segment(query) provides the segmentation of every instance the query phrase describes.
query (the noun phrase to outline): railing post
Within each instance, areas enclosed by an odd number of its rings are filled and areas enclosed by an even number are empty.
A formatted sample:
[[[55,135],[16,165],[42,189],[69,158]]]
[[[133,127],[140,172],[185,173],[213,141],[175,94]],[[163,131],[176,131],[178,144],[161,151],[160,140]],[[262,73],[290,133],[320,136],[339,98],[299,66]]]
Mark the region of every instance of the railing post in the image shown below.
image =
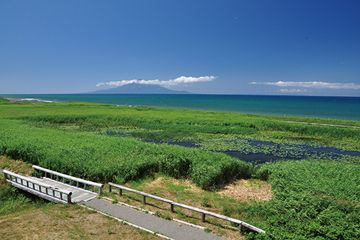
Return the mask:
[[[206,218],[206,214],[204,213],[202,213],[202,222],[205,222],[206,221],[205,216]]]
[[[174,212],[174,205],[172,203],[170,204],[171,212]]]
[[[146,197],[147,196],[143,195],[143,203],[146,204]]]
[[[99,187],[99,195],[101,195],[103,191],[103,187],[101,187],[103,186]]]
[[[113,186],[109,185],[109,192],[112,192],[112,187]]]
[[[119,191],[119,195],[122,196],[123,195],[123,191],[120,187]]]
[[[239,227],[239,231],[242,231],[242,224],[239,224],[238,229]]]
[[[67,196],[67,201],[70,205],[71,203],[71,198],[72,192],[70,192]]]

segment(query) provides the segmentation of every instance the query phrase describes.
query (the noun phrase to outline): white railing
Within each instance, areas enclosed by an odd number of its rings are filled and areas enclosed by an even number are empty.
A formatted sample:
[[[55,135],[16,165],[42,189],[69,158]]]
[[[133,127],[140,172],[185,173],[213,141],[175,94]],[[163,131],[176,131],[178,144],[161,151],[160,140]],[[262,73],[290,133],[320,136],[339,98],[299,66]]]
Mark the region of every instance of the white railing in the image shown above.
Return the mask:
[[[98,183],[78,178],[68,175],[51,170],[38,166],[34,165],[32,167],[36,170],[43,172],[45,177],[48,177],[55,180],[64,182],[69,183],[69,184],[80,188],[87,189],[87,187],[97,188],[100,195],[102,193],[103,185],[103,184]]]
[[[69,191],[52,188],[51,186],[29,178],[12,172],[7,170],[2,171],[4,175],[6,180],[13,185],[19,188],[44,197],[55,201],[66,203],[71,203],[71,200],[72,192]]]
[[[247,223],[243,221],[225,216],[223,215],[211,212],[198,208],[183,204],[175,202],[171,200],[163,198],[150,194],[133,189],[120,185],[109,182],[109,191],[112,192],[112,188],[116,188],[119,189],[119,194],[121,195],[123,194],[123,190],[141,195],[143,196],[143,203],[146,204],[146,198],[150,198],[163,202],[170,204],[170,208],[172,212],[174,212],[174,208],[175,206],[179,207],[200,213],[202,214],[202,221],[205,222],[206,220],[206,216],[210,216],[230,222],[239,226],[239,228],[244,227],[252,231],[259,233],[265,233],[265,231],[261,229]]]

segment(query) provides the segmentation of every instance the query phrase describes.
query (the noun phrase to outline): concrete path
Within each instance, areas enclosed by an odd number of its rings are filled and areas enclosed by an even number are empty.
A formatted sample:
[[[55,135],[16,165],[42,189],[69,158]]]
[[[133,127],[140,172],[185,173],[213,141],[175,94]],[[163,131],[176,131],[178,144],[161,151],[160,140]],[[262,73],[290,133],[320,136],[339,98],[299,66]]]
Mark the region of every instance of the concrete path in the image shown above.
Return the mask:
[[[206,232],[203,230],[186,224],[182,224],[174,221],[164,219],[135,209],[124,205],[114,204],[107,200],[94,198],[86,202],[80,203],[83,205],[98,211],[114,217],[125,221],[137,226],[147,229],[153,232],[158,233],[172,239],[179,240],[219,240],[223,238],[217,236],[211,233]]]

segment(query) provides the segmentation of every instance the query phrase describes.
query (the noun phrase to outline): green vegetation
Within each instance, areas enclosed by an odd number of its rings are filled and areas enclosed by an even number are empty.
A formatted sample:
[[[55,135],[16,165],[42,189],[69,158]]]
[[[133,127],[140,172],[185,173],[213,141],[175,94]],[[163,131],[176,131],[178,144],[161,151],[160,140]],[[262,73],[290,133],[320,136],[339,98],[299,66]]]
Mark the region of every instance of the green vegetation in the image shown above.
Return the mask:
[[[23,119],[42,125],[51,125],[57,127],[66,127],[85,131],[118,130],[123,133],[146,140],[159,140],[164,141],[171,140],[194,139],[201,139],[205,135],[206,139],[208,134],[221,134],[255,138],[261,140],[272,140],[278,142],[291,142],[298,143],[311,142],[319,144],[325,144],[343,147],[349,149],[359,150],[360,129],[348,128],[339,128],[328,126],[320,126],[292,123],[267,119],[260,117],[230,113],[216,113],[208,112],[200,113],[196,111],[154,109],[143,107],[118,107],[116,110],[109,106],[105,114],[94,115],[90,110],[88,114],[54,115],[23,117]],[[98,106],[103,109],[107,107]],[[354,142],[358,144],[353,145]]]
[[[0,180],[0,217],[3,215],[15,212],[16,211],[27,208],[34,205],[28,197],[23,194],[19,193],[20,192],[16,189],[7,184],[5,180],[2,177]]]
[[[0,217],[9,214],[26,209],[37,207],[46,203],[41,200],[36,198],[32,199],[28,196],[17,189],[12,187],[8,185],[3,175],[0,173]],[[20,161],[11,161],[4,157],[0,156],[0,169],[11,169],[14,171],[25,174],[31,172],[31,166]]]
[[[167,185],[152,189],[152,193],[159,194],[172,193],[181,203],[191,199],[202,207],[244,220],[267,230],[267,235],[246,234],[248,238],[281,239],[360,239],[359,185],[360,157],[337,156],[307,152],[303,145],[314,147],[335,147],[339,150],[360,150],[360,129],[353,126],[360,126],[358,121],[348,121],[301,118],[287,118],[188,110],[163,109],[144,107],[131,107],[86,103],[15,103],[0,101],[0,154],[9,156],[73,175],[97,181],[129,182],[140,188],[147,177],[159,174],[194,182],[203,189],[214,190],[236,179],[253,177],[267,180],[272,186],[273,195],[272,200],[267,202],[239,201],[230,196],[220,196],[217,192],[200,190],[190,193],[187,185]],[[216,151],[229,149],[238,150],[242,153],[271,154],[278,158],[303,156],[309,160],[268,163],[255,166]],[[195,143],[199,148],[189,148],[164,144],[156,144],[148,142],[166,142],[181,141]],[[4,190],[0,195],[1,200],[7,199],[13,194]],[[341,127],[325,125],[310,125],[302,122],[345,125]],[[266,142],[260,146],[252,144],[254,140]],[[10,206],[5,209],[15,209]]]
[[[0,99],[0,104],[8,103],[9,101],[7,99],[1,98]]]
[[[27,126],[16,121],[5,121],[1,120],[0,123],[3,127],[0,137],[0,154],[7,155],[15,159],[22,159],[26,161],[76,176],[80,176],[97,181],[113,181],[122,182],[142,177],[155,172],[161,172],[176,177],[189,177],[196,183],[205,188],[210,188],[230,181],[238,177],[250,177],[250,167],[245,163],[221,154],[212,153],[172,146],[148,144],[132,139],[114,138],[88,133],[78,133],[32,127]]]
[[[281,239],[360,239],[360,165],[356,164],[350,164],[331,161],[300,161],[294,162],[290,161],[264,165],[261,171],[266,171],[269,176],[269,180],[273,187],[274,198],[269,203],[252,206],[246,210],[249,218],[253,218],[251,215],[261,216],[260,224],[266,222],[269,235],[263,238],[268,239],[274,238]]]
[[[287,118],[260,116],[245,114],[187,110],[154,108],[146,107],[131,107],[86,103],[36,103],[18,104],[2,104],[0,111],[0,117],[23,119],[39,127],[52,127],[69,130],[97,131],[112,130],[118,130],[143,139],[167,141],[165,140],[174,140],[208,138],[208,134],[217,136],[222,134],[229,136],[248,137],[254,139],[276,141],[274,142],[309,143],[341,147],[347,149],[360,150],[360,129],[350,126],[360,126],[360,122],[340,120],[324,120],[308,118]],[[311,125],[293,122],[313,122],[323,124],[341,124],[349,127],[338,127]]]
[[[258,173],[267,178],[272,187],[273,195],[271,201],[254,201],[250,199],[236,199],[231,194],[225,195],[215,192],[203,191],[183,181],[177,182],[165,177],[147,178],[143,180],[132,181],[128,184],[134,188],[184,203],[203,208],[246,221],[266,230],[268,234],[264,235],[247,234],[248,238],[254,239],[360,239],[360,165],[356,164],[342,163],[334,161],[317,161],[307,160],[305,161],[291,161],[268,164],[263,165]],[[129,193],[121,197],[116,196],[121,201],[133,204],[135,199],[139,206],[152,211],[164,211],[168,214],[168,205],[149,200],[150,205],[143,205],[141,197]],[[181,210],[172,217],[189,221],[189,215],[192,223],[201,224],[201,215],[184,214]],[[223,222],[208,218],[211,224],[205,224],[204,226],[211,229],[215,232],[224,232]],[[243,197],[248,191],[254,193],[254,189],[264,184],[258,181],[252,180],[248,188],[239,195]]]

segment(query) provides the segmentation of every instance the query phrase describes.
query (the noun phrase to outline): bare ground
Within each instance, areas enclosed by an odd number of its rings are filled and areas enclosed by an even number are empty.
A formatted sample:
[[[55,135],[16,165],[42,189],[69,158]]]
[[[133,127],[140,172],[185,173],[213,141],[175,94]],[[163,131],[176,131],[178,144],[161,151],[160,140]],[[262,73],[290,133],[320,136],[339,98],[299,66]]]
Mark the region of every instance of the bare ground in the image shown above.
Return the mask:
[[[218,193],[224,196],[231,197],[241,201],[269,201],[272,199],[271,186],[270,184],[264,181],[258,180],[246,180],[242,179],[235,182],[227,186],[221,191]]]
[[[132,239],[136,240],[145,239],[160,239],[156,236],[134,228],[92,211],[76,206],[68,206],[57,204],[49,204],[48,206],[40,208],[30,209],[23,211],[0,217],[0,235],[2,240],[25,239],[52,239],[56,240],[69,239],[111,239]]]

